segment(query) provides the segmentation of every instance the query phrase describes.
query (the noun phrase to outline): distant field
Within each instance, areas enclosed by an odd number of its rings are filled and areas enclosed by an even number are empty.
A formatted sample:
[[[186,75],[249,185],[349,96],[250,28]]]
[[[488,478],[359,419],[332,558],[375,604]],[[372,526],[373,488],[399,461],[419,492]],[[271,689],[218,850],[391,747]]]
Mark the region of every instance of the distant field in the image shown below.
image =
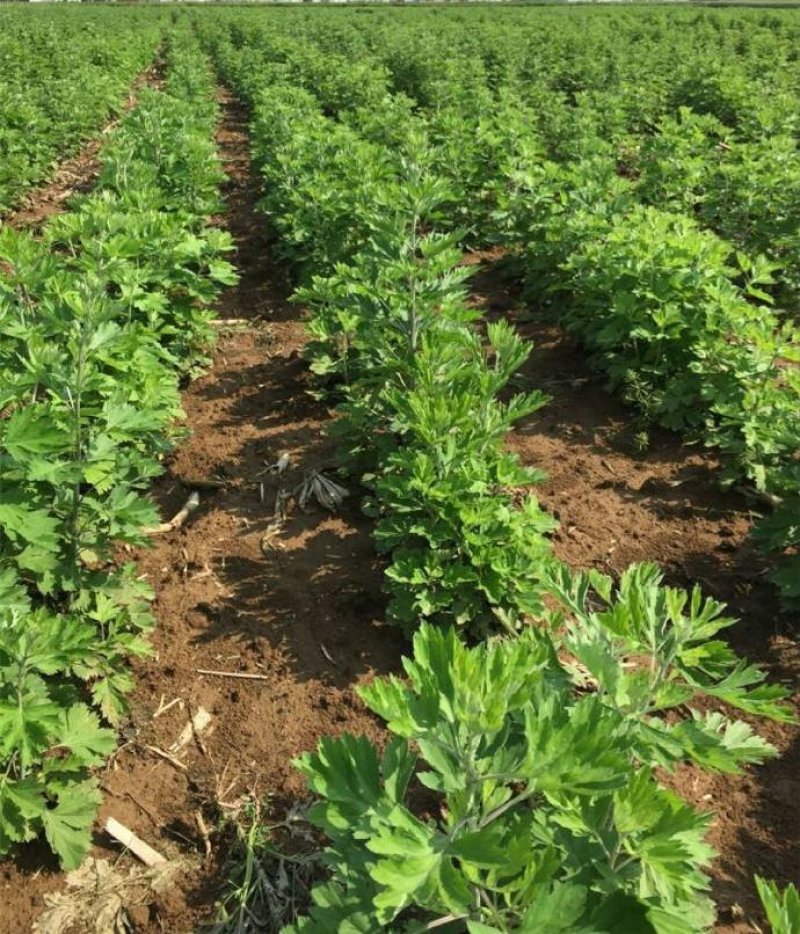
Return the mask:
[[[0,857],[0,931],[255,931],[579,934],[799,934],[800,751],[797,711],[800,570],[800,11],[759,4],[334,6],[16,5],[0,6]]]

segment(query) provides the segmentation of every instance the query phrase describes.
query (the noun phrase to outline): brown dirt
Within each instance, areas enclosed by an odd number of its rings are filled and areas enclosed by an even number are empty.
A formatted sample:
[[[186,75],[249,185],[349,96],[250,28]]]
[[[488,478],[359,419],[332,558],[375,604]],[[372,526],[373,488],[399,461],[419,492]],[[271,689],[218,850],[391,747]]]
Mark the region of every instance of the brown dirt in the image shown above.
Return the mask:
[[[224,123],[218,139],[229,176],[227,225],[235,238],[241,281],[219,303],[220,319],[252,319],[250,327],[224,329],[211,370],[184,393],[184,405],[192,436],[177,452],[155,493],[166,517],[181,507],[188,491],[181,478],[226,478],[230,488],[202,495],[201,512],[185,530],[164,537],[139,560],[143,572],[156,589],[156,659],[138,667],[131,740],[103,781],[110,794],[100,817],[113,814],[166,854],[198,856],[204,850],[194,813],[200,807],[212,828],[220,811],[244,796],[285,802],[303,794],[303,783],[290,760],[314,746],[321,735],[348,730],[378,736],[378,727],[356,699],[355,686],[368,676],[396,668],[402,647],[396,634],[381,625],[382,601],[368,522],[360,515],[355,495],[336,516],[315,506],[304,513],[292,508],[284,529],[262,550],[262,538],[269,527],[279,482],[290,491],[307,471],[331,461],[333,448],[323,432],[329,412],[308,395],[307,369],[300,356],[305,337],[300,311],[285,300],[286,288],[272,277],[263,219],[253,212],[258,188],[250,175],[245,116],[224,93]],[[215,863],[187,875],[184,890],[151,911],[152,930],[185,931],[210,914],[216,882]],[[192,712],[202,706],[213,715],[212,728],[183,754],[186,772],[145,752],[147,746],[169,749]],[[266,469],[287,451],[292,463],[280,479]],[[200,675],[197,669],[256,674],[259,680]],[[155,720],[152,713],[177,697],[183,701]]]
[[[519,426],[508,442],[524,463],[545,470],[549,478],[537,491],[543,505],[561,521],[554,543],[557,555],[573,567],[592,567],[616,575],[632,562],[657,561],[664,569],[670,583],[687,587],[699,582],[705,592],[726,602],[739,623],[727,633],[734,648],[767,671],[770,679],[784,683],[796,692],[800,684],[800,649],[797,638],[799,619],[781,615],[773,588],[763,580],[764,562],[746,539],[754,515],[745,497],[719,489],[717,460],[702,448],[687,446],[674,433],[654,432],[646,452],[635,452],[632,412],[604,391],[602,378],[588,370],[585,354],[568,334],[524,303],[497,252],[472,257],[483,264],[473,283],[473,302],[491,316],[510,319],[535,348],[520,375],[518,388],[541,388],[553,397],[548,405]],[[696,806],[716,812],[710,838],[720,855],[713,868],[714,895],[719,911],[718,932],[755,931],[754,921],[762,917],[752,878],[755,873],[786,883],[797,882],[800,863],[800,731],[793,727],[750,722],[781,751],[782,757],[738,776],[712,776],[687,767],[668,783]]]
[[[384,624],[380,570],[355,491],[340,514],[293,510],[282,532],[262,551],[279,482],[289,490],[311,469],[331,461],[332,447],[324,432],[330,413],[310,396],[308,373],[300,356],[305,338],[302,313],[285,300],[288,289],[270,262],[263,220],[254,210],[259,185],[250,173],[245,115],[225,93],[219,141],[230,177],[225,224],[235,237],[241,280],[219,303],[219,318],[249,323],[224,327],[211,370],[187,389],[183,401],[192,436],[176,453],[154,492],[166,519],[182,507],[192,478],[226,480],[226,489],[201,493],[201,509],[186,527],[158,538],[154,547],[138,556],[140,567],[156,590],[155,659],[136,665],[137,688],[123,746],[101,778],[106,795],[98,824],[113,815],[167,856],[184,860],[187,868],[167,895],[150,897],[133,915],[137,932],[189,932],[209,918],[221,875],[226,840],[217,830],[219,816],[245,796],[268,797],[278,815],[304,791],[291,757],[314,746],[320,735],[350,730],[381,738],[380,727],[359,704],[353,688],[373,674],[396,670],[406,644]],[[627,445],[630,414],[603,392],[575,345],[554,326],[531,317],[490,256],[480,255],[473,300],[491,315],[510,317],[537,346],[520,380],[550,391],[554,401],[514,433],[510,442],[524,460],[549,471],[540,498],[562,521],[555,548],[570,564],[619,570],[632,560],[658,560],[675,583],[699,580],[708,591],[727,599],[743,621],[731,634],[736,647],[769,669],[772,678],[796,681],[799,654],[787,620],[781,620],[744,539],[749,520],[745,503],[715,486],[713,459],[670,436],[655,436],[647,453],[635,454]],[[685,796],[718,812],[711,839],[722,853],[713,873],[723,932],[753,931],[760,914],[749,877],[756,871],[787,883],[798,860],[798,742],[792,730],[769,726],[762,731],[784,751],[784,758],[740,777],[717,778],[684,769],[672,782]],[[39,847],[27,847],[14,863],[0,864],[0,932],[27,931],[42,905],[44,893],[64,884]],[[200,705],[212,714],[212,727],[180,753],[182,769],[151,750],[168,750]],[[292,464],[281,480],[265,469],[286,451]],[[211,830],[212,858],[206,861],[197,811]],[[258,680],[201,675],[199,669],[255,674]],[[94,856],[108,856],[116,850],[98,831]]]
[[[73,195],[87,193],[93,189],[100,171],[99,154],[109,135],[115,130],[123,116],[136,106],[139,91],[144,87],[159,88],[163,82],[163,64],[160,58],[135,78],[117,116],[106,124],[96,136],[86,142],[75,155],[59,164],[53,176],[47,183],[28,192],[22,197],[18,206],[4,216],[0,213],[0,227],[6,225],[17,229],[40,230],[50,217],[64,212],[67,208],[67,202]]]
[[[101,779],[106,797],[96,827],[113,815],[167,857],[186,860],[187,868],[169,893],[136,910],[136,931],[189,932],[211,916],[224,848],[217,830],[220,814],[246,796],[271,798],[277,813],[303,793],[304,785],[290,760],[314,746],[320,736],[348,731],[379,737],[381,728],[359,703],[354,687],[377,672],[396,671],[404,645],[396,632],[382,624],[381,578],[370,536],[370,523],[361,516],[355,492],[335,516],[314,505],[304,513],[291,506],[285,527],[262,552],[261,541],[272,517],[278,482],[291,491],[310,469],[332,462],[332,444],[323,434],[329,411],[310,396],[307,369],[300,355],[306,338],[300,310],[286,301],[287,288],[271,267],[263,219],[254,212],[258,183],[250,174],[245,114],[223,93],[223,122],[217,138],[229,177],[225,224],[234,236],[241,280],[218,304],[219,319],[249,319],[250,325],[223,327],[211,369],[184,392],[184,407],[192,435],[174,455],[153,493],[166,519],[179,510],[187,498],[186,478],[226,479],[227,489],[201,492],[201,507],[186,528],[157,538],[154,547],[137,556],[141,571],[156,589],[155,659],[136,665],[136,687],[123,745]],[[31,866],[0,864],[0,889],[9,899],[0,909],[0,931],[28,931],[46,892],[58,886],[59,876],[53,871],[31,883],[30,871],[40,868],[41,847],[30,848]],[[168,750],[200,706],[212,714],[212,726],[180,753],[183,770],[151,750]],[[195,815],[199,809],[211,831],[215,857],[203,863],[204,843]],[[292,462],[280,479],[265,469],[287,451]],[[197,669],[256,674],[259,680],[200,675]],[[98,832],[94,856],[109,856],[115,848]],[[181,701],[156,718],[155,711],[176,699]]]

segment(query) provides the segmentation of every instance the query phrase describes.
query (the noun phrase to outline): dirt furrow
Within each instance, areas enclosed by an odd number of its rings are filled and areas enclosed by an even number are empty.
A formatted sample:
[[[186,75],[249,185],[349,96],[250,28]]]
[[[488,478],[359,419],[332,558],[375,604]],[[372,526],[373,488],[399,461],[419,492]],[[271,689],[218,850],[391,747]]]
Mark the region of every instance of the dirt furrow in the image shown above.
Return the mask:
[[[585,353],[562,329],[527,305],[504,270],[502,256],[487,254],[474,281],[473,302],[491,318],[506,317],[535,345],[515,388],[541,388],[553,397],[548,405],[518,427],[508,442],[524,463],[545,470],[549,479],[536,491],[543,505],[561,521],[554,542],[556,554],[573,567],[592,567],[616,575],[633,562],[654,561],[662,566],[671,584],[688,587],[698,582],[706,593],[724,601],[740,623],[727,632],[735,650],[766,670],[770,678],[797,690],[800,680],[799,620],[781,614],[775,590],[764,579],[764,561],[747,538],[754,517],[746,498],[720,489],[717,459],[702,447],[685,445],[676,434],[651,430],[646,448],[640,450],[633,414],[604,390],[603,379],[589,369]],[[753,726],[780,749],[782,757],[738,776],[715,776],[690,768],[667,780],[686,799],[717,814],[710,836],[720,855],[713,868],[714,896],[719,911],[718,932],[753,932],[752,919],[762,915],[752,877],[757,873],[785,884],[793,882],[800,859],[800,733],[796,728],[753,720]]]
[[[220,92],[223,116],[218,141],[229,179],[226,192],[227,214],[220,220],[235,239],[240,282],[218,304],[219,319],[237,322],[222,329],[212,368],[185,391],[184,406],[191,437],[180,447],[154,492],[165,518],[181,507],[194,480],[224,482],[224,488],[200,491],[201,507],[189,525],[160,539],[138,557],[141,570],[156,590],[155,659],[139,666],[127,741],[102,781],[107,794],[100,818],[114,815],[168,857],[189,858],[194,866],[168,896],[138,910],[141,930],[189,931],[209,916],[226,841],[217,831],[220,818],[248,799],[269,800],[278,815],[304,790],[291,764],[292,757],[314,746],[321,735],[349,731],[376,734],[378,727],[356,699],[354,688],[362,679],[398,666],[401,646],[398,635],[382,626],[382,598],[368,521],[361,517],[356,495],[334,516],[315,505],[303,513],[290,502],[285,528],[268,538],[278,486],[291,491],[309,471],[332,460],[332,443],[323,435],[329,412],[309,395],[307,368],[301,357],[305,335],[301,312],[286,300],[287,289],[271,262],[264,218],[254,211],[259,189],[250,166],[245,113],[227,93]],[[211,725],[180,753],[182,769],[152,750],[170,750],[192,714],[202,707],[211,715]],[[196,812],[211,830],[212,859],[201,860],[205,847]],[[279,476],[268,469],[286,452],[290,466]],[[205,676],[199,670],[230,673]]]

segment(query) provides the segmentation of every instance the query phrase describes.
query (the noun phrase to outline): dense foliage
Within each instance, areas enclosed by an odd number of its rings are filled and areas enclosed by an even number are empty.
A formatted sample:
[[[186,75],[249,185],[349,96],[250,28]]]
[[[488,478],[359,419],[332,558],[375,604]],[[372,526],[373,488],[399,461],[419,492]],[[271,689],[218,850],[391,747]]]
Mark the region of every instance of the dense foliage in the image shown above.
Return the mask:
[[[378,682],[361,694],[396,736],[382,758],[366,739],[327,740],[298,763],[321,800],[311,817],[329,838],[330,881],[314,892],[314,906],[297,930],[430,930],[701,931],[714,922],[704,870],[713,854],[703,839],[708,819],[663,790],[654,771],[688,761],[709,770],[734,770],[771,754],[766,744],[714,702],[784,720],[783,689],[763,686],[763,673],[736,658],[716,635],[728,622],[715,602],[665,587],[655,567],[633,567],[619,581],[572,572],[555,561],[546,535],[554,525],[532,495],[538,472],[522,467],[503,447],[506,433],[547,401],[542,393],[509,394],[509,382],[531,349],[504,323],[481,329],[466,296],[462,248],[468,243],[503,243],[526,279],[597,352],[596,360],[650,419],[698,433],[731,454],[728,473],[776,491],[772,476],[789,477],[798,429],[794,372],[783,372],[797,345],[795,331],[769,308],[774,262],[742,253],[732,267],[730,246],[696,220],[645,204],[621,160],[691,88],[677,82],[649,100],[648,111],[619,114],[618,134],[606,139],[597,108],[615,103],[599,89],[592,107],[542,84],[517,57],[505,74],[480,69],[506,29],[454,12],[449,49],[421,36],[423,21],[365,12],[357,26],[332,14],[248,17],[239,12],[197,21],[224,77],[251,104],[254,154],[264,180],[263,210],[299,286],[296,298],[312,311],[309,359],[322,391],[337,403],[343,462],[363,478],[386,566],[389,617],[416,636],[406,682]],[[771,419],[755,415],[769,399]],[[464,640],[491,639],[467,649]]]
[[[302,278],[347,257],[371,239],[370,217],[391,186],[403,186],[407,164],[416,164],[437,181],[436,227],[462,245],[501,244],[535,302],[581,336],[593,360],[646,423],[662,424],[723,452],[723,483],[747,484],[759,504],[772,504],[754,535],[777,565],[772,574],[789,606],[800,600],[800,337],[797,330],[800,223],[794,195],[800,183],[797,125],[800,73],[796,52],[800,23],[794,11],[650,10],[629,11],[504,10],[360,11],[217,13],[203,22],[223,72],[258,114],[262,99],[276,125],[256,133],[255,146],[285,165],[269,169],[265,206],[280,237],[280,252],[297,265]],[[302,113],[304,122],[288,137],[283,128]],[[291,183],[291,210],[276,203]]]
[[[0,676],[0,853],[42,831],[65,867],[76,867],[89,844],[89,831],[99,797],[91,771],[116,746],[115,736],[100,721],[118,722],[131,684],[128,658],[148,652],[149,588],[138,578],[135,567],[115,562],[117,545],[144,543],[143,528],[159,522],[145,490],[174,439],[171,424],[180,413],[178,378],[201,361],[209,340],[208,313],[202,310],[223,282],[232,282],[232,268],[221,258],[230,245],[228,236],[207,226],[206,216],[218,205],[217,188],[222,178],[211,135],[217,117],[209,68],[187,33],[177,33],[169,41],[164,90],[141,92],[138,106],[126,116],[103,151],[101,176],[95,192],[74,198],[69,211],[51,221],[39,237],[6,229],[0,237]]]
[[[7,211],[28,187],[44,179],[63,156],[100,127],[101,121],[120,107],[135,75],[150,64],[167,22],[165,13],[139,8],[120,17],[114,9],[92,8],[78,11],[34,8],[27,6],[0,6],[0,216]]]
[[[543,392],[513,393],[514,377],[532,349],[504,322],[484,325],[468,298],[464,248],[498,246],[533,301],[580,337],[591,359],[646,423],[659,423],[722,451],[724,483],[745,483],[773,507],[755,531],[765,547],[785,559],[773,575],[788,601],[800,597],[800,340],[797,329],[800,257],[796,198],[800,17],[771,11],[497,9],[359,10],[206,9],[172,17],[163,89],[144,91],[103,148],[100,181],[36,235],[0,230],[0,854],[42,832],[67,868],[81,861],[98,797],[91,771],[110,753],[130,682],[128,658],[148,651],[149,594],[133,567],[115,561],[119,544],[141,545],[156,517],[145,490],[176,439],[180,378],[204,364],[211,337],[207,307],[232,274],[229,237],[210,226],[222,176],[212,140],[216,111],[209,60],[250,108],[253,156],[264,185],[259,209],[310,313],[308,355],[319,393],[335,404],[343,468],[360,476],[386,568],[387,616],[414,639],[405,679],[379,679],[360,693],[392,735],[382,754],[364,738],[327,739],[297,762],[319,799],[311,818],[328,838],[328,875],[297,931],[532,930],[693,934],[713,926],[705,834],[711,818],[667,791],[659,777],[683,765],[734,773],[776,753],[734,709],[751,718],[792,719],[784,696],[718,636],[732,622],[717,601],[666,586],[655,565],[631,566],[619,580],[566,568],[554,558],[548,535],[556,524],[534,497],[541,475],[506,451],[506,434],[548,402]],[[35,132],[22,136],[17,115],[0,122],[0,153],[15,153],[0,206],[46,172],[56,144],[67,148],[102,118],[155,49],[166,16],[155,10],[125,11],[117,35],[107,36],[110,11],[23,17],[1,10],[0,77],[28,42],[37,80],[0,87],[0,115],[21,106]],[[757,882],[775,931],[797,930],[797,892]],[[53,39],[62,15],[79,51],[67,62]]]
[[[333,879],[315,890],[311,918],[296,925],[298,931],[421,931],[448,924],[478,934],[512,930],[582,932],[698,932],[714,920],[703,868],[714,853],[703,840],[711,815],[698,813],[656,782],[652,769],[687,759],[712,770],[737,771],[741,763],[758,762],[772,751],[742,723],[690,708],[691,718],[669,724],[663,714],[710,689],[752,710],[768,711],[772,703],[761,688],[752,693],[706,676],[699,634],[710,635],[726,623],[713,603],[660,587],[656,568],[641,565],[626,572],[615,594],[610,579],[597,576],[570,581],[570,593],[560,590],[568,575],[552,582],[552,593],[563,600],[567,615],[555,614],[551,629],[529,628],[521,637],[465,648],[453,630],[423,626],[414,638],[414,659],[405,661],[407,680],[377,680],[360,694],[396,735],[381,757],[366,739],[328,739],[298,763],[321,800],[310,816],[333,842],[327,853]],[[427,819],[418,818],[408,806],[424,787]],[[643,667],[635,671],[622,663],[623,653],[642,655]],[[590,580],[604,608],[589,610]],[[653,609],[646,622],[640,611],[644,602]],[[586,692],[587,679],[596,679],[597,692]]]

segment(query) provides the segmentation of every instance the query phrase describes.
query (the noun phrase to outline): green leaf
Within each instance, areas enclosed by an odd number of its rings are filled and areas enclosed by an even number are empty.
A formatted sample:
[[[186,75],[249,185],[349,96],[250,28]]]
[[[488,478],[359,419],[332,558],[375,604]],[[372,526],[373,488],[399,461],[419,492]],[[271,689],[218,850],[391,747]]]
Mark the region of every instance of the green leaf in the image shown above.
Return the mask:
[[[780,589],[783,596],[788,603],[800,601],[800,554],[792,554],[781,558],[776,569],[770,577]]]
[[[53,552],[57,550],[60,544],[58,535],[59,521],[46,510],[31,508],[21,503],[14,503],[7,501],[0,502],[0,527],[4,527],[7,534],[36,546],[37,553]]]
[[[16,780],[4,776],[0,781],[0,853],[7,853],[12,845],[32,839],[35,833],[33,828],[46,809],[46,804],[41,783],[34,777]]]
[[[760,669],[742,662],[728,676],[716,684],[693,674],[687,674],[687,679],[699,689],[706,693],[749,713],[770,718],[780,722],[795,723],[797,718],[789,704],[783,703],[789,693],[787,689],[779,685],[769,685],[761,684],[766,676]]]
[[[116,736],[114,731],[102,728],[98,717],[84,705],[75,705],[63,714],[63,727],[59,733],[57,745],[68,748],[85,766],[93,766],[102,764],[107,756],[111,754],[116,747]]]
[[[4,625],[10,614],[24,614],[29,608],[29,599],[27,593],[14,569],[10,568],[0,569],[0,627]]]
[[[231,286],[235,285],[239,278],[235,268],[231,263],[220,260],[209,262],[208,267],[209,276],[214,280],[222,285]]]
[[[774,882],[755,876],[756,885],[770,925],[774,934],[800,934],[800,895],[796,887],[790,883],[782,892]]]
[[[724,772],[739,773],[741,763],[759,763],[778,754],[776,748],[754,733],[749,725],[741,721],[730,721],[721,714],[714,712],[699,714],[693,711],[693,719],[679,722],[670,731],[671,737],[680,743],[687,758],[707,768]]]
[[[344,817],[356,820],[364,816],[365,811],[376,806],[381,798],[380,773],[377,752],[366,738],[346,734],[337,739],[325,737],[320,741],[317,752],[305,755],[296,760],[296,765],[307,777],[310,785],[316,794],[335,803]],[[323,811],[316,811],[317,815],[324,821]]]
[[[448,854],[477,866],[487,868],[498,867],[504,865],[508,858],[499,834],[490,827],[485,830],[462,834],[457,838],[449,843],[447,849]]]
[[[599,904],[590,914],[589,920],[583,922],[580,931],[589,934],[638,934],[654,934],[656,929],[649,919],[649,908],[633,895],[618,891],[602,899]]]
[[[19,642],[16,648],[16,656],[25,663],[26,668],[47,675],[52,675],[69,670],[75,663],[83,660],[96,640],[96,630],[74,615],[52,615],[43,610],[37,610],[29,615],[19,628]],[[0,635],[0,645],[4,641]]]
[[[385,791],[391,800],[399,803],[404,797],[417,760],[409,751],[407,742],[399,737],[395,737],[388,745],[381,764],[381,774]]]
[[[41,454],[54,455],[71,451],[72,444],[70,435],[56,423],[48,413],[42,411],[32,404],[15,411],[5,423],[6,430],[3,444],[11,457],[18,461],[25,461],[31,454]]]
[[[78,783],[56,789],[57,804],[43,813],[42,821],[48,842],[58,857],[63,870],[78,869],[91,843],[91,827],[98,807],[102,798],[93,781]]]
[[[0,702],[0,754],[4,759],[17,754],[23,767],[31,765],[47,751],[51,744],[51,739],[59,730],[62,714],[61,709],[44,694],[42,689],[28,687],[22,694],[19,703]],[[29,678],[27,684],[32,685],[33,679]]]
[[[128,671],[119,671],[104,675],[93,682],[91,686],[92,699],[103,715],[110,723],[117,724],[128,709],[126,697],[133,689],[134,685],[133,679]]]
[[[523,929],[533,931],[546,931],[555,934],[574,931],[578,920],[584,912],[587,896],[587,890],[584,886],[561,883],[556,883],[551,887],[538,886],[530,894],[531,903],[522,920]]]

